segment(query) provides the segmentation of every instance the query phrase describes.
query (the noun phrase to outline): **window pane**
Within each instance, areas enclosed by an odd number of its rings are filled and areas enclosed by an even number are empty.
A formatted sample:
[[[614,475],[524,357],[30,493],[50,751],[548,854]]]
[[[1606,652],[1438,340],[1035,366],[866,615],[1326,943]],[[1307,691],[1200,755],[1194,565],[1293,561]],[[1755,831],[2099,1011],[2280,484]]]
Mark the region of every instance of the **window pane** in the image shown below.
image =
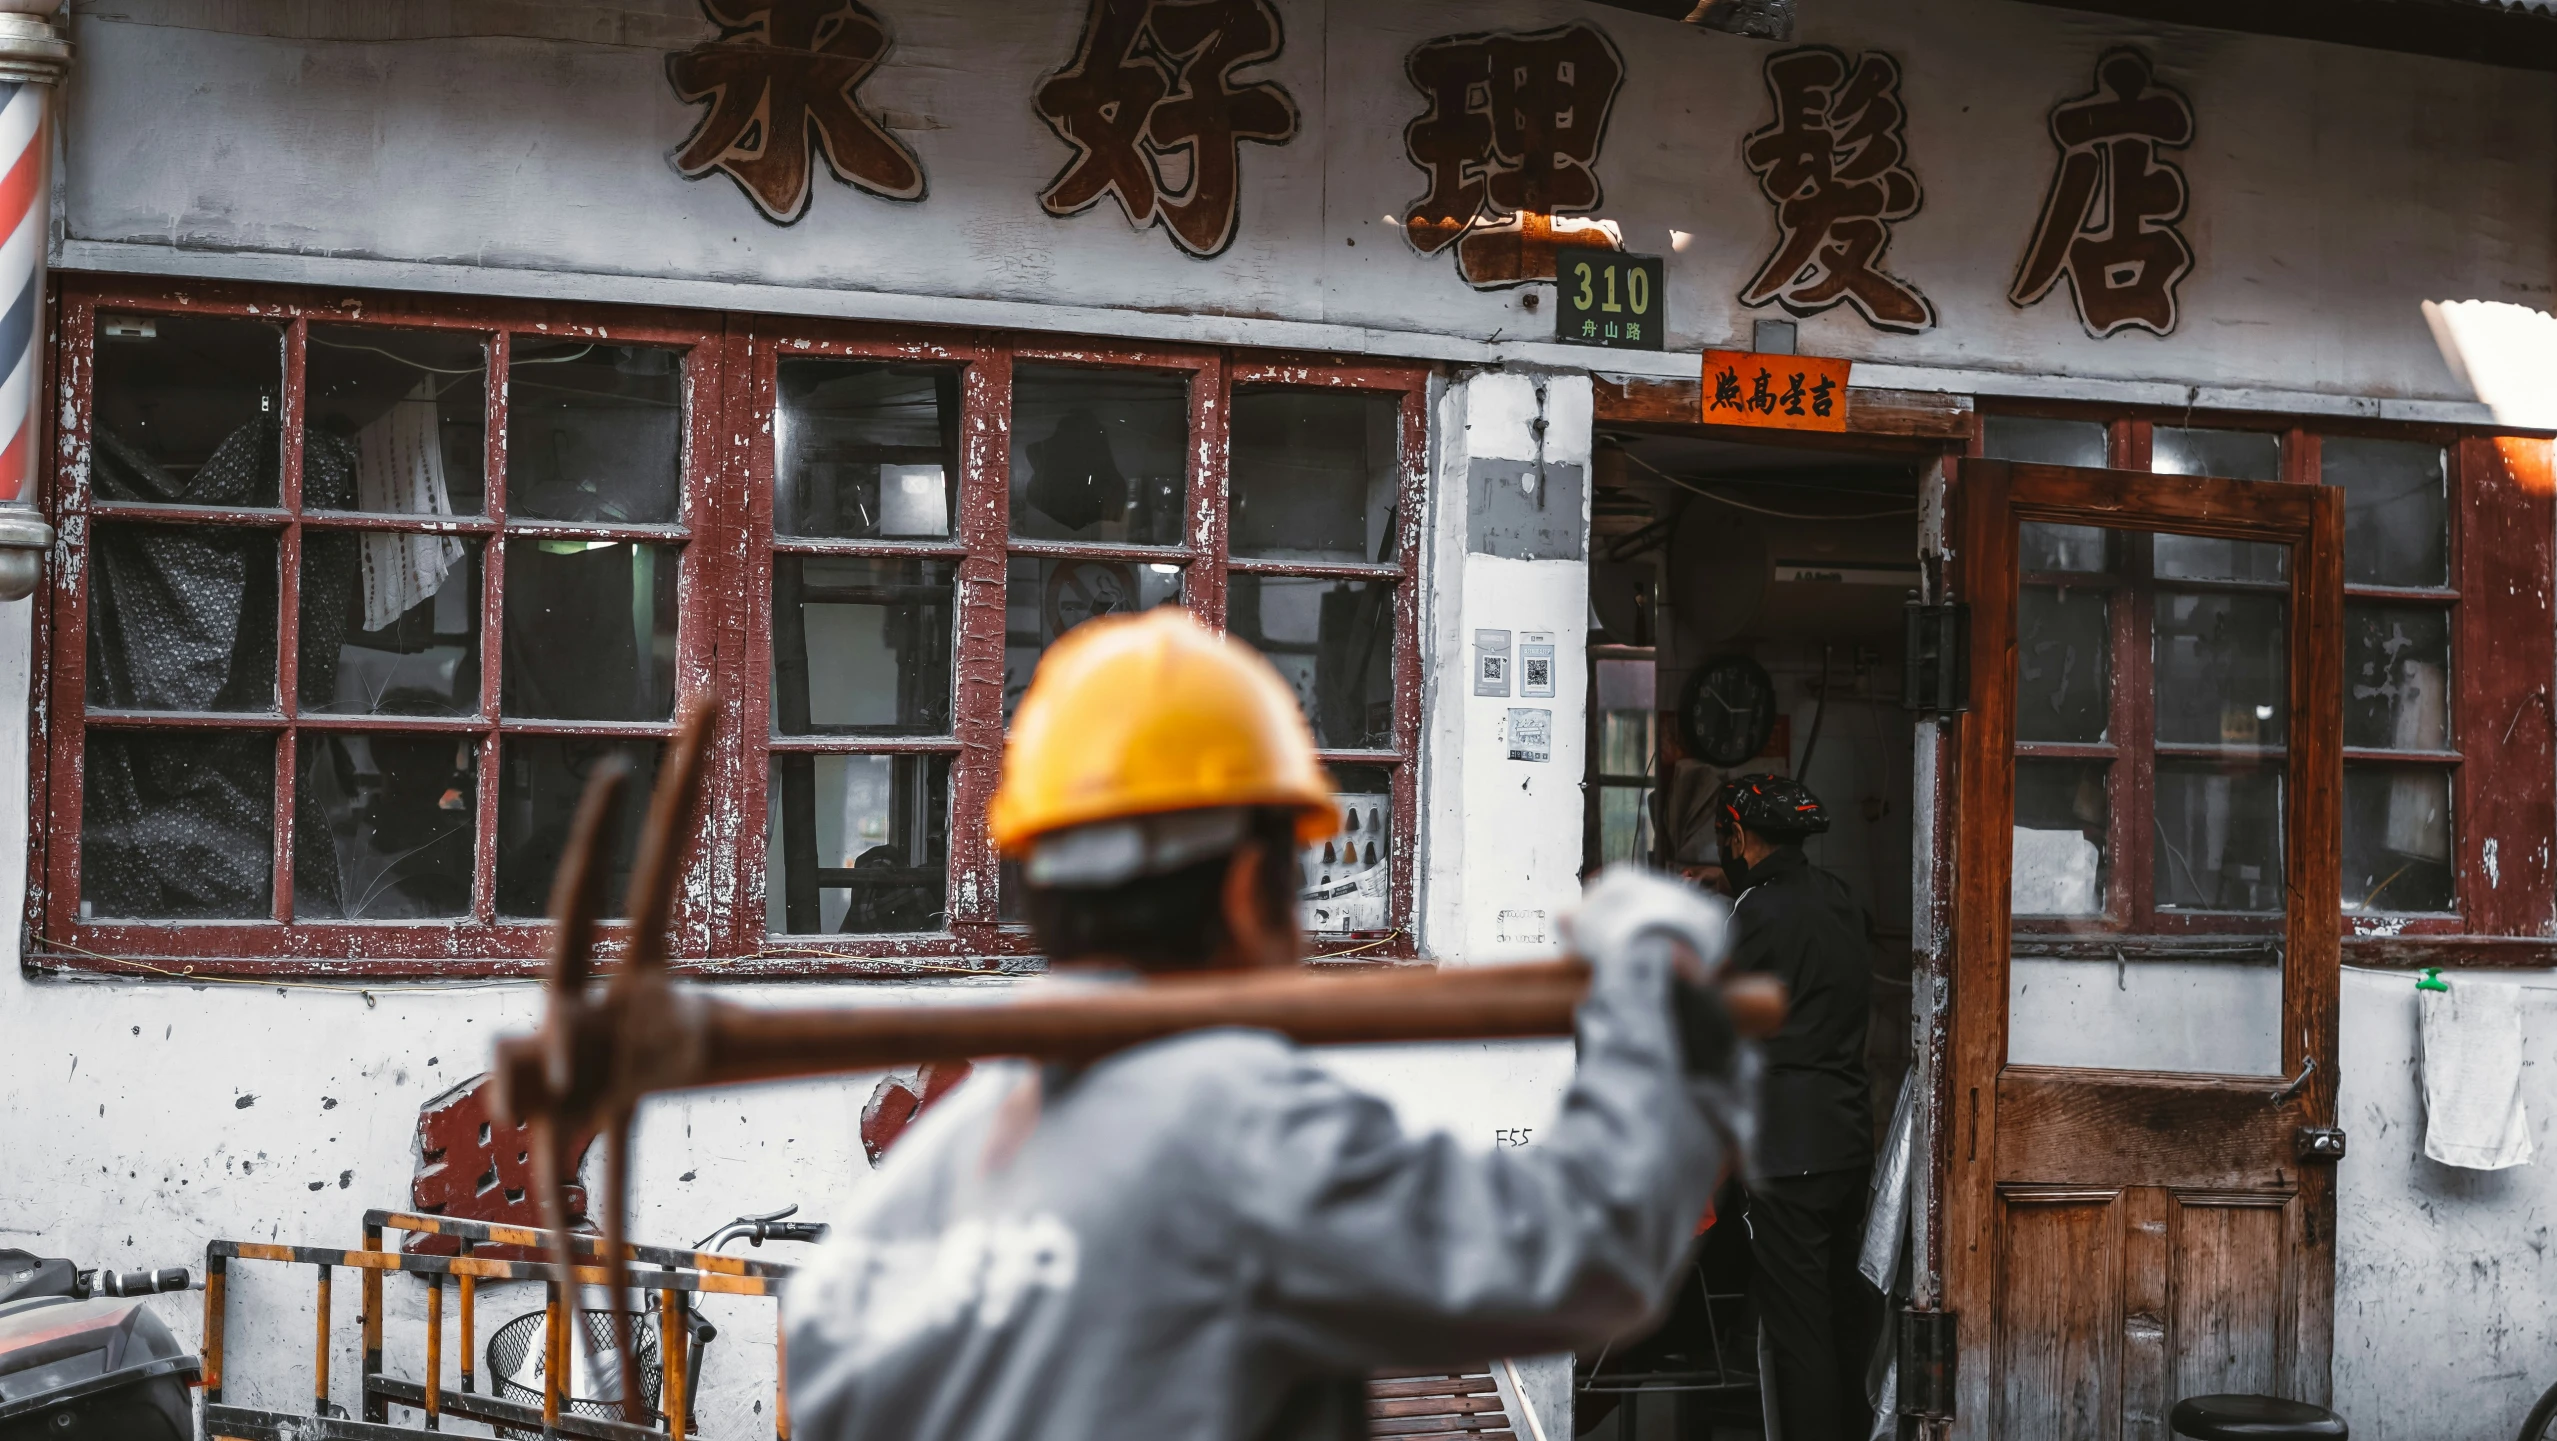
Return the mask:
[[[775,934],[867,934],[936,931],[946,928],[949,756],[856,756],[795,754],[773,758],[768,803],[767,924]]]
[[[276,680],[278,546],[276,533],[230,527],[187,527],[100,522],[90,530],[87,701],[96,708],[272,712],[278,708]]]
[[[1292,686],[1311,723],[1318,746],[1327,749],[1381,749],[1393,746],[1394,586],[1385,583],[1235,574],[1228,579],[1228,632],[1262,651]]]
[[[2346,490],[2344,577],[2346,583],[2410,587],[2438,587],[2447,585],[2448,523],[2445,458],[2441,448],[2428,443],[2329,436],[2320,441],[2324,482]]]
[[[1653,738],[1656,715],[1647,710],[1609,710],[1600,712],[1598,772],[1602,775],[1644,777],[1652,774],[1655,751]]]
[[[629,877],[663,745],[655,740],[626,741],[585,737],[506,736],[500,744],[500,815],[497,840],[496,906],[501,917],[539,917],[547,914],[552,886],[579,805],[594,768],[612,754],[626,755],[632,764],[617,827],[607,833],[602,857],[606,916],[623,915]]]
[[[1011,469],[1011,529],[1018,537],[1166,545],[1182,543],[1188,464],[1188,382],[1182,375],[1024,364],[1015,369]]]
[[[2284,745],[2287,734],[2286,601],[2277,595],[2161,593],[2156,596],[2153,640],[2156,734],[2158,742],[2249,747]]]
[[[801,357],[779,361],[775,533],[787,536],[938,539],[952,535],[957,498],[957,432],[961,406],[959,369]]]
[[[2271,432],[2155,426],[2152,430],[2152,469],[2155,473],[2217,477],[2256,481],[2281,480],[2281,436]]]
[[[2019,570],[2024,573],[2105,573],[2113,571],[2114,533],[2102,527],[2026,522],[2019,525]]]
[[[1014,556],[1008,561],[1004,711],[1008,723],[1046,648],[1076,625],[1100,615],[1126,613],[1181,601],[1183,578],[1180,566],[1097,559]]]
[[[672,714],[680,548],[615,541],[575,541],[514,538],[506,543],[502,704],[506,716],[606,720],[666,720]]]
[[[302,709],[312,712],[449,716],[476,714],[479,706],[480,539],[395,532],[305,531],[303,535],[298,689]]]
[[[306,361],[308,420],[302,498],[305,509],[352,509],[381,513],[429,515],[482,513],[485,485],[486,337],[473,333],[313,324],[310,328]],[[350,458],[347,464],[313,464],[314,455]]]
[[[772,723],[779,734],[945,734],[950,730],[956,565],[948,562],[786,555],[774,556]]]
[[[2015,800],[2011,908],[2015,916],[2093,916],[2105,911],[2109,864],[2107,762],[2019,759],[2015,766]]]
[[[269,734],[230,732],[145,733],[93,730],[88,732],[82,770],[81,911],[83,919],[261,919],[272,915],[275,740]]]
[[[274,506],[280,502],[277,403],[282,387],[282,327],[261,320],[98,313],[91,483],[100,500],[228,506]]]
[[[2283,909],[2282,778],[2277,768],[2224,768],[2212,763],[2177,762],[2160,759],[2156,770],[2154,886],[2159,909],[2278,914]]]
[[[1654,791],[1646,787],[1608,786],[1599,789],[1599,853],[1596,861],[1602,865],[1622,862],[1649,863],[1653,854],[1651,807]]]
[[[2342,898],[2346,912],[2436,912],[2453,910],[2455,902],[2449,773],[2441,768],[2375,765],[2346,765],[2343,791]]]
[[[2108,736],[2111,635],[2110,595],[2100,591],[2026,585],[2018,593],[2016,738],[2020,741],[2098,743]]]
[[[1383,562],[1393,559],[1400,429],[1400,396],[1324,391],[1248,389],[1235,394],[1231,424],[1231,550],[1236,556],[1345,562]]]
[[[1991,459],[2088,468],[2105,468],[2109,463],[2108,432],[2104,422],[1992,415],[1981,418],[1984,457]]]
[[[2153,558],[2154,572],[2159,578],[2278,582],[2287,578],[2288,547],[2283,544],[2197,536],[2161,534],[2154,538]]]
[[[2436,751],[2449,749],[2449,610],[2348,603],[2345,608],[2345,681],[2343,743],[2346,747]]]
[[[507,504],[510,515],[522,518],[619,523],[672,522],[678,518],[682,437],[682,352],[668,348],[624,346],[517,336],[508,373]]]
[[[294,904],[295,919],[396,920],[461,916],[470,912],[477,796],[476,745],[468,735],[371,733],[305,733],[299,738]]]
[[[1313,935],[1382,932],[1390,929],[1390,873],[1393,836],[1390,768],[1365,766],[1334,767],[1332,777],[1342,814],[1340,831],[1329,840],[1305,849],[1300,855],[1301,912],[1305,929]]]

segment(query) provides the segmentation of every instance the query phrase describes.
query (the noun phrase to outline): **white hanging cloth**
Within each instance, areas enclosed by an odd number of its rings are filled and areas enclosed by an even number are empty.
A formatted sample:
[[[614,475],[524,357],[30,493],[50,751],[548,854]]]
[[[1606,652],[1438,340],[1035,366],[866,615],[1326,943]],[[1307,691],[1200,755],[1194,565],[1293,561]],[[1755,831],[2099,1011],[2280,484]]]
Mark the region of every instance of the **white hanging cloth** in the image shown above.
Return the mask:
[[[2418,988],[2419,1041],[2426,1122],[2424,1154],[2442,1164],[2476,1170],[2501,1170],[2530,1163],[2533,1151],[2521,1090],[2524,1060],[2520,988],[2511,985],[2460,979],[2445,989]]]
[[[358,433],[357,506],[365,512],[448,516],[453,513],[443,464],[433,377],[423,377],[413,391]],[[360,541],[365,631],[379,631],[437,593],[450,569],[462,560],[465,547],[457,537],[415,533],[364,532]]]

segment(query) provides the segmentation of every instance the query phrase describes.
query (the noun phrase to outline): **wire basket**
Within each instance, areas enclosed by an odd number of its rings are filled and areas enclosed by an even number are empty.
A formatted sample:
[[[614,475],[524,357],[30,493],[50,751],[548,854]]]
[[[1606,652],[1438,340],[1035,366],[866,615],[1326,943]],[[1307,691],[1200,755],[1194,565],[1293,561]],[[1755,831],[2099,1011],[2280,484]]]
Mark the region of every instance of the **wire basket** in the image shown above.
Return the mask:
[[[539,1406],[544,1392],[544,1312],[536,1311],[515,1317],[492,1332],[486,1346],[487,1365],[500,1399]],[[569,1342],[570,1377],[563,1404],[570,1413],[587,1418],[618,1421],[624,1418],[619,1399],[586,1394],[600,1388],[588,1371],[587,1346],[600,1359],[613,1355],[613,1311],[599,1308],[576,1310],[585,1345],[574,1335]],[[663,1371],[655,1319],[650,1312],[633,1310],[630,1315],[634,1366],[638,1374],[640,1400],[648,1415],[656,1416],[661,1393]]]

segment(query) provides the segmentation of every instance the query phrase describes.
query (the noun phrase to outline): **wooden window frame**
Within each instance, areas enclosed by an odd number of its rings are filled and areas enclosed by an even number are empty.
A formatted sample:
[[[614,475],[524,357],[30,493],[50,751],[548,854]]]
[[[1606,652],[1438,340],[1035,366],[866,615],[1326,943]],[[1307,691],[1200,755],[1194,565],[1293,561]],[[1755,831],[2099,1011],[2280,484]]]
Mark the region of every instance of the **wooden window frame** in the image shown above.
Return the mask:
[[[2435,767],[2449,774],[2454,866],[2452,910],[2345,912],[2347,958],[2367,963],[2541,966],[2557,962],[2557,944],[2538,935],[2548,899],[2517,886],[2489,884],[2483,850],[2490,813],[2523,812],[2529,819],[2499,829],[2544,836],[2557,805],[2557,782],[2546,765],[2480,767],[2480,745],[2506,759],[2516,739],[2504,722],[2544,737],[2557,728],[2546,672],[2550,669],[2545,615],[2553,547],[2537,512],[2505,514],[2496,507],[2545,505],[2551,479],[2548,441],[2511,438],[2442,424],[2109,406],[2088,402],[1999,401],[1983,409],[1968,453],[1983,456],[1986,421],[1998,417],[2098,421],[2107,426],[2107,465],[2119,470],[2151,470],[2154,430],[2161,426],[2253,431],[2281,437],[2283,482],[2322,485],[2322,439],[2332,436],[2438,443],[2445,455],[2447,584],[2408,589],[2346,583],[2343,601],[2439,608],[2450,612],[2450,748],[2439,753],[2343,748],[2343,762]],[[2470,542],[2482,528],[2529,537],[2518,555]],[[2536,637],[2534,665],[2498,664]],[[2535,468],[2523,486],[2491,486],[2497,475]],[[2127,923],[2120,905],[2108,895],[2108,915],[2093,919],[2108,927]],[[2110,794],[2117,836],[2124,821],[2117,763],[2117,785]],[[2038,920],[2018,923],[2019,932],[2070,929]]]
[[[1221,628],[1230,573],[1383,581],[1393,586],[1393,743],[1377,750],[1324,750],[1327,763],[1385,767],[1393,779],[1388,932],[1315,938],[1318,959],[1398,960],[1412,957],[1422,680],[1419,631],[1431,368],[1329,356],[1269,355],[1195,346],[1107,343],[749,315],[219,284],[173,284],[145,278],[62,276],[55,297],[56,458],[43,479],[60,532],[55,582],[35,603],[25,964],[46,971],[198,977],[382,980],[536,975],[548,935],[544,921],[495,915],[498,749],[507,735],[669,736],[674,724],[525,720],[500,713],[505,536],[535,534],[680,543],[676,697],[720,691],[730,702],[708,757],[709,795],[701,835],[673,920],[676,969],[720,977],[909,976],[1037,969],[1036,945],[1026,929],[997,921],[999,866],[983,817],[1001,761],[1006,563],[1013,554],[1097,555],[1183,563],[1185,608]],[[86,703],[86,533],[92,517],[267,528],[279,533],[279,637],[295,633],[302,528],[433,531],[483,538],[480,714],[462,719],[299,714],[294,644],[278,644],[278,711],[263,715],[92,714]],[[787,355],[954,365],[962,371],[959,501],[953,542],[782,539],[780,551],[957,561],[953,725],[947,737],[771,736],[774,431],[778,360]],[[236,921],[84,921],[78,912],[83,734],[92,727],[272,731],[278,746],[272,919]],[[252,318],[284,326],[282,492],[273,510],[98,504],[88,490],[98,311]],[[306,336],[314,322],[467,332],[488,336],[486,511],[475,518],[305,515],[298,509]],[[291,921],[293,747],[303,731],[444,731],[472,737],[478,753],[472,913],[449,921]],[[766,932],[766,789],[775,751],[952,755],[946,929],[886,936],[778,935]],[[513,336],[683,346],[686,405],[679,519],[662,527],[510,522],[506,516],[506,369]],[[1174,371],[1190,379],[1190,488],[1182,544],[1172,548],[1023,540],[1009,535],[1011,383],[1015,361]],[[1344,389],[1396,396],[1400,421],[1395,561],[1342,566],[1228,556],[1228,414],[1240,385]],[[627,937],[608,924],[599,949],[618,955]]]

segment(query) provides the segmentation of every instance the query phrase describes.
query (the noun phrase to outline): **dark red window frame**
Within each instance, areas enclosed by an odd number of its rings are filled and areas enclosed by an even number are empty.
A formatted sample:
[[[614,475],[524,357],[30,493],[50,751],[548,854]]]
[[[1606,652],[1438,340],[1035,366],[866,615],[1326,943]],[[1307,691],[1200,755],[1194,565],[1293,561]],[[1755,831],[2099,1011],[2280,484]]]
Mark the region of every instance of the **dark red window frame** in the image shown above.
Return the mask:
[[[1183,564],[1183,604],[1211,626],[1223,624],[1228,575],[1254,572],[1392,584],[1394,742],[1385,750],[1323,751],[1326,762],[1383,767],[1392,773],[1391,930],[1382,936],[1316,937],[1318,953],[1385,959],[1411,955],[1421,696],[1419,583],[1430,369],[1358,360],[675,311],[64,276],[54,299],[59,428],[45,502],[60,531],[54,579],[36,603],[27,964],[46,970],[154,975],[395,979],[535,974],[547,927],[493,911],[500,748],[510,735],[670,736],[673,724],[529,721],[499,714],[504,549],[496,535],[566,535],[680,543],[677,699],[715,689],[729,701],[710,757],[708,812],[674,921],[677,968],[720,976],[905,975],[1000,971],[1036,963],[1030,935],[997,921],[999,869],[983,818],[1000,767],[1007,557],[1066,554]],[[278,711],[263,715],[99,714],[85,703],[87,594],[82,548],[91,518],[259,527],[277,533],[283,577],[295,578],[303,529],[439,530],[490,538],[483,550],[481,713],[460,719],[299,714],[292,645],[279,646]],[[783,539],[781,551],[944,558],[958,562],[953,731],[948,737],[776,739],[768,733],[777,360],[784,355],[938,363],[962,368],[958,531],[952,542]],[[271,731],[278,744],[274,920],[84,922],[79,913],[82,736],[96,726]],[[96,314],[101,311],[253,317],[285,325],[282,506],[238,511],[93,502],[87,483]],[[458,520],[301,514],[298,491],[306,332],[313,322],[476,332],[489,338],[486,513]],[[452,731],[479,747],[473,914],[447,921],[291,922],[293,745],[302,730]],[[931,935],[769,935],[764,902],[768,757],[776,750],[951,755],[947,929]],[[682,508],[673,526],[528,525],[505,518],[507,352],[516,335],[683,347],[686,405]],[[1009,535],[1011,381],[1015,361],[1177,372],[1190,380],[1191,501],[1177,548],[1024,541]],[[1396,396],[1400,420],[1395,561],[1344,565],[1229,558],[1227,420],[1236,386],[1337,388]],[[293,625],[296,585],[281,585],[280,626]]]
[[[2440,588],[2401,589],[2347,583],[2344,600],[2447,609],[2451,644],[2450,748],[2436,753],[2343,748],[2343,761],[2436,767],[2449,773],[2455,888],[2451,911],[2353,913],[2345,918],[2345,957],[2360,963],[2540,966],[2557,963],[2557,942],[2546,937],[2549,916],[2557,913],[2557,863],[2544,848],[2517,866],[2508,850],[2489,867],[2484,845],[2495,834],[2548,837],[2557,819],[2557,648],[2550,640],[2557,607],[2549,589],[2557,570],[2557,538],[2551,531],[2557,463],[2547,438],[2503,436],[2437,424],[2117,407],[2078,403],[2000,402],[1981,414],[2101,422],[2107,426],[2107,463],[2118,470],[2151,471],[2155,428],[2175,426],[2251,431],[2279,436],[2283,482],[2323,484],[2322,439],[2349,436],[2440,444],[2445,454],[2448,582]],[[2157,930],[2247,930],[2220,917],[2160,919]],[[2112,801],[2117,847],[2122,847],[2133,819],[2118,768]],[[2146,881],[2146,846],[2129,845],[2121,851]],[[2067,931],[2073,923],[2020,921],[2018,931]],[[2122,899],[2111,899],[2106,924],[2125,924]],[[2062,754],[2073,747],[2023,746],[2017,754]],[[2148,697],[2133,702],[2144,734]],[[1975,425],[1974,455],[1985,428]]]

